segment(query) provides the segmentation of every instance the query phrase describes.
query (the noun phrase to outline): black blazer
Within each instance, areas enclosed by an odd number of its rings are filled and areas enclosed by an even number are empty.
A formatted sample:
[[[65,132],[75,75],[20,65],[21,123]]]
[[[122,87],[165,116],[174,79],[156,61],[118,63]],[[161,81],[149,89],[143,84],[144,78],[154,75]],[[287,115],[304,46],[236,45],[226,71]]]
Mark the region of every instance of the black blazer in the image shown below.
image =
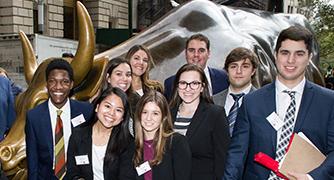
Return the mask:
[[[174,133],[166,142],[166,147],[162,162],[152,168],[152,179],[155,180],[190,180],[191,170],[191,154],[189,146],[186,138],[178,133]],[[138,174],[136,180],[144,180],[144,175],[138,176]]]
[[[86,180],[93,180],[92,159],[92,126],[87,126],[89,127],[79,128],[73,131],[69,141],[69,145],[67,155],[67,170],[66,175],[68,179],[76,179],[83,178]],[[105,160],[103,167],[104,179],[107,180],[122,180],[133,179],[128,172],[133,171],[132,164],[132,158],[134,150],[134,144],[130,142],[128,149],[124,152],[117,158],[111,163],[107,164]],[[85,165],[76,165],[75,156],[79,155],[88,155],[89,160],[89,164]]]
[[[223,174],[227,151],[230,142],[229,129],[224,109],[219,106],[213,104],[207,103],[201,100],[188,128],[186,135],[189,143],[192,154],[192,161],[191,180],[208,180],[221,179]],[[176,118],[178,107],[176,107],[171,110],[174,123]]]

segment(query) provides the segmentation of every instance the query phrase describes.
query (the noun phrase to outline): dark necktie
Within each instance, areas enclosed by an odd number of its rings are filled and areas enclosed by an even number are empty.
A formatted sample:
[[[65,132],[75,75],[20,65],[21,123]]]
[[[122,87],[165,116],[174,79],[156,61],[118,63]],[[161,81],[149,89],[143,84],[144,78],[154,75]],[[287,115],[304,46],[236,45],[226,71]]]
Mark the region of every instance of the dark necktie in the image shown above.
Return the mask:
[[[229,112],[228,117],[229,126],[230,136],[232,136],[233,130],[237,115],[239,106],[239,99],[245,95],[244,93],[236,94],[234,94],[230,93],[230,94],[233,98],[234,99],[234,103]]]
[[[66,169],[65,154],[64,142],[63,129],[63,125],[62,120],[60,116],[62,112],[61,110],[57,110],[57,119],[55,131],[55,149],[54,147],[55,155],[55,165],[54,172],[56,177],[61,180],[63,179],[66,173]]]
[[[296,91],[286,91],[286,90],[282,92],[289,94],[287,95],[289,95],[291,99],[290,104],[287,109],[287,111],[284,120],[284,124],[282,127],[281,134],[278,143],[278,147],[277,145],[275,160],[279,162],[281,161],[285,154],[290,140],[290,138],[293,132],[294,127],[296,107],[295,96]],[[276,176],[272,171],[269,178],[269,180],[279,180],[280,178]]]

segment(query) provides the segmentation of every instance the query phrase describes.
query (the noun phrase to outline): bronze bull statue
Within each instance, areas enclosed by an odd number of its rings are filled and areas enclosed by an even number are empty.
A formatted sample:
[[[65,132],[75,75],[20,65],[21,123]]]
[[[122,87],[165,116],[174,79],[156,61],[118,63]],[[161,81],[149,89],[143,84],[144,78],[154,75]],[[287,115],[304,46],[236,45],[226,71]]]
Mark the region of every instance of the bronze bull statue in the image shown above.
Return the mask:
[[[208,65],[222,68],[226,56],[233,48],[241,46],[253,49],[260,59],[260,66],[254,81],[255,85],[260,86],[272,81],[277,73],[274,63],[274,46],[276,37],[280,31],[292,25],[299,24],[311,29],[304,16],[298,15],[272,14],[267,12],[245,9],[241,10],[217,5],[209,1],[201,0],[195,0],[176,8],[143,32],[114,48],[94,56],[94,31],[91,20],[84,6],[78,1],[77,9],[79,24],[79,43],[76,55],[73,59],[68,59],[74,70],[74,93],[72,98],[80,100],[87,100],[97,92],[102,80],[104,70],[108,59],[124,55],[130,47],[136,44],[143,44],[149,47],[155,60],[155,66],[151,71],[151,78],[162,81],[170,75],[174,74],[181,65],[185,63],[184,50],[186,40],[190,35],[200,32],[208,36],[211,42],[211,56]],[[0,144],[0,157],[5,173],[13,179],[27,179],[24,129],[26,112],[48,98],[45,86],[45,68],[50,59],[37,66],[36,59],[29,41],[22,31],[20,33],[23,48],[24,62],[24,73],[29,88],[17,98],[16,104],[17,118],[7,137]],[[317,66],[319,63],[318,46],[315,42],[312,51],[314,55],[307,71],[307,78],[323,86],[324,81]]]

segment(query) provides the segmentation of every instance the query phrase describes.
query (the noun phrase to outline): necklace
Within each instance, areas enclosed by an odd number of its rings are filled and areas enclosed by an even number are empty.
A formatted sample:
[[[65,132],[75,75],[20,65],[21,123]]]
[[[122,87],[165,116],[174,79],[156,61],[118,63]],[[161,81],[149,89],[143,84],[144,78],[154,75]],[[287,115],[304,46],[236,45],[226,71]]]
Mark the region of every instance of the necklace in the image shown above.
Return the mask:
[[[148,147],[148,148],[152,148],[153,144],[153,140],[144,140],[144,145]]]

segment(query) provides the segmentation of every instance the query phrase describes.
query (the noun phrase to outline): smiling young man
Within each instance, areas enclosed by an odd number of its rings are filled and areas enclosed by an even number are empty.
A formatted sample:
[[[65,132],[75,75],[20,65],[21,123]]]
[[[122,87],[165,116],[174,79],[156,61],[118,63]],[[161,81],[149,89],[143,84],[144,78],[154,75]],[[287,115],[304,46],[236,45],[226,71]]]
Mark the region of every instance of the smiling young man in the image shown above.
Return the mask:
[[[238,109],[242,103],[242,99],[244,95],[257,89],[252,85],[252,78],[256,72],[256,69],[258,65],[258,61],[257,57],[254,52],[248,49],[243,47],[239,47],[232,50],[228,55],[225,61],[224,67],[228,74],[230,84],[229,88],[213,96],[214,103],[223,107],[227,116],[229,121],[230,131],[230,135],[232,136],[233,129],[235,121],[234,113],[236,115]]]
[[[207,62],[210,56],[210,42],[208,38],[202,34],[194,34],[187,40],[185,50],[185,55],[187,64],[195,64],[199,66],[204,70],[206,78],[207,78],[210,95],[216,94],[226,89],[229,84],[227,75],[225,71],[207,66]],[[165,90],[164,93],[165,97],[169,100],[171,99],[171,95],[173,88],[173,82],[175,78],[175,74],[165,80],[164,85]]]
[[[93,108],[90,104],[69,99],[70,94],[73,87],[73,71],[69,63],[62,59],[53,59],[48,65],[46,69],[46,87],[48,91],[49,99],[27,112],[25,132],[26,132],[26,148],[28,168],[28,179],[32,180],[39,179],[66,179],[66,155],[70,134],[71,136],[72,129],[81,125],[90,120],[93,112]]]
[[[305,78],[306,69],[308,64],[311,63],[313,42],[314,38],[311,32],[302,26],[292,26],[282,31],[279,35],[276,45],[276,59],[275,61],[278,73],[275,81],[250,94],[246,95],[240,108],[237,119],[228,153],[227,161],[223,179],[229,180],[240,179],[264,180],[262,179],[277,180],[281,179],[268,169],[254,161],[254,155],[260,152],[262,152],[279,162],[285,154],[292,132],[303,132],[320,151],[326,155],[326,160],[317,168],[311,171],[307,174],[303,174],[295,172],[290,172],[290,176],[294,176],[297,180],[318,179],[333,179],[334,175],[334,92],[312,83]]]

